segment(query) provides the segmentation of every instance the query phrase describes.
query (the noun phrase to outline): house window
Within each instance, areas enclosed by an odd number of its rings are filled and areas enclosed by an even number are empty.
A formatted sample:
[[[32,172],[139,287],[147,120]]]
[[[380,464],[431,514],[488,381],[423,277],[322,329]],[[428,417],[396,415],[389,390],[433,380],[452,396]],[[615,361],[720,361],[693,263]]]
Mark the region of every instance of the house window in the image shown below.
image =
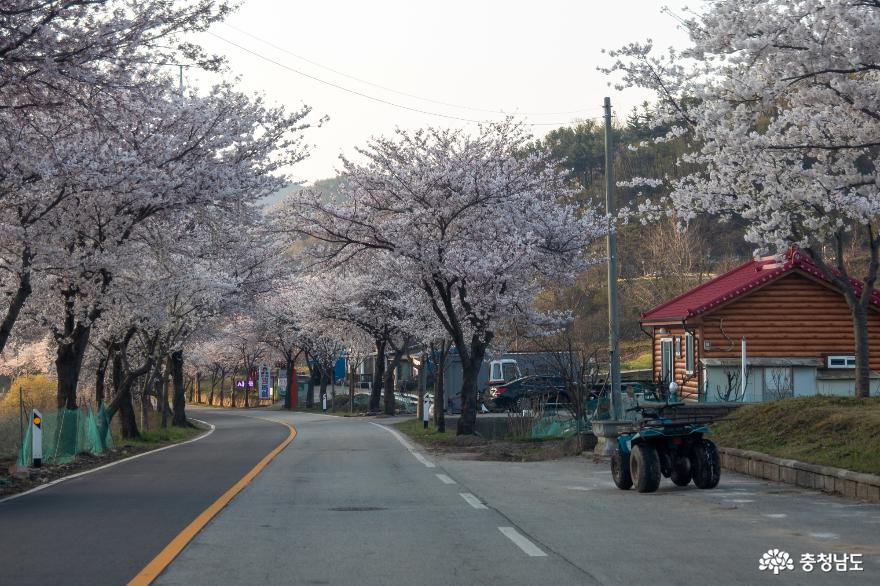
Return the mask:
[[[661,382],[667,384],[673,380],[673,339],[661,339],[661,370],[660,372]]]
[[[682,354],[681,353],[681,338],[676,336],[674,339],[675,356],[676,358],[680,358]]]
[[[695,352],[695,342],[694,335],[688,332],[685,336],[685,366],[686,374],[694,374]]]
[[[764,387],[763,400],[775,400],[793,396],[793,369],[790,367],[783,366],[781,367],[766,367],[763,369]]]
[[[832,369],[846,369],[855,368],[855,356],[835,355],[827,357],[827,368]]]

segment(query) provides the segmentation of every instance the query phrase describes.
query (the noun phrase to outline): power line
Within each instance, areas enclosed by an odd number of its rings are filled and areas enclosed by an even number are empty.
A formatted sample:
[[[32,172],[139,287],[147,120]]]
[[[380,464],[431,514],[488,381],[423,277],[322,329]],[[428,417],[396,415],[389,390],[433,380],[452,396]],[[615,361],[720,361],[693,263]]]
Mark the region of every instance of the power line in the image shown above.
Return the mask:
[[[480,124],[492,123],[492,120],[481,120],[429,111],[393,102],[380,98],[330,82],[304,72],[252,50],[213,32],[206,31],[212,36],[249,54],[284,69],[325,85],[373,101],[412,112],[464,122]],[[570,120],[566,122],[557,122],[541,123],[523,122],[529,126],[564,126],[570,124]],[[598,116],[593,118],[598,119]]]
[[[506,115],[511,113],[500,110],[488,109],[457,104],[433,99],[401,91],[360,78],[322,64],[293,52],[244,30],[224,22],[223,25],[268,46],[312,65],[349,79],[380,89],[403,96],[447,107],[485,113]],[[518,112],[519,115],[530,116],[541,116],[572,115],[584,113],[589,111],[602,109],[598,106],[594,108],[568,111],[548,112]]]

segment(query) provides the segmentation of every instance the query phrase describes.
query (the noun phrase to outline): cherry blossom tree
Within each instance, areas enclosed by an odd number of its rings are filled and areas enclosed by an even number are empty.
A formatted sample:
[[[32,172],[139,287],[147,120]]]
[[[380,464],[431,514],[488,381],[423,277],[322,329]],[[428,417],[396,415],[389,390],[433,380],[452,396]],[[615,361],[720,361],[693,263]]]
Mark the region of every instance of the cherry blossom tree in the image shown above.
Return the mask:
[[[100,125],[84,127],[77,138],[94,156],[87,175],[79,178],[78,195],[58,208],[46,239],[55,253],[44,286],[56,291],[57,303],[46,319],[58,343],[59,402],[73,407],[81,362],[92,325],[119,293],[113,281],[119,268],[136,264],[139,248],[132,245],[143,232],[164,225],[200,221],[198,210],[220,210],[243,219],[240,212],[284,183],[276,171],[303,158],[298,136],[308,109],[289,114],[235,92],[228,86],[218,86],[207,97],[189,96],[185,100],[158,86],[153,96],[141,87],[131,101],[108,95]]]
[[[317,283],[312,310],[313,316],[325,323],[335,324],[336,328],[348,326],[356,328],[371,340],[375,354],[370,403],[370,411],[379,411],[380,399],[384,399],[383,409],[386,414],[393,415],[396,408],[394,393],[394,373],[413,345],[417,345],[430,337],[440,325],[432,315],[428,316],[429,308],[417,291],[413,294],[407,281],[399,278],[400,269],[395,258],[382,255],[377,259],[366,253],[360,263],[329,273],[323,273]]]
[[[120,72],[147,72],[157,64],[183,62],[216,69],[220,63],[218,58],[207,55],[197,46],[185,41],[183,34],[204,30],[230,13],[231,3],[212,0],[62,0],[50,2],[39,0],[6,0],[0,13],[0,109],[53,108],[81,98],[76,94],[84,87],[124,85]],[[129,82],[149,83],[149,75],[139,74]]]
[[[661,141],[685,136],[692,150],[679,161],[685,176],[646,178],[647,185],[666,184],[671,195],[663,202],[646,202],[641,210],[654,213],[662,207],[686,221],[703,214],[742,218],[747,224],[746,238],[760,249],[783,254],[793,245],[800,247],[843,293],[852,314],[855,337],[856,396],[869,395],[868,313],[880,265],[880,70],[880,3],[845,0],[724,0],[707,4],[703,13],[692,13],[683,21],[693,43],[686,51],[657,55],[650,43],[632,44],[610,54],[617,60],[605,71],[621,75],[621,86],[639,86],[657,91],[655,126],[669,129]],[[844,251],[855,241],[858,255],[848,258]]]
[[[605,221],[588,208],[578,208],[564,175],[555,169],[547,152],[525,153],[528,137],[519,126],[509,123],[483,126],[474,137],[455,130],[428,129],[414,132],[398,131],[394,139],[376,138],[359,153],[367,160],[363,165],[344,160],[345,199],[332,202],[309,190],[293,195],[288,207],[288,229],[309,235],[324,244],[317,254],[330,266],[360,262],[367,252],[393,258],[400,278],[408,282],[450,336],[463,364],[462,413],[457,432],[461,434],[474,433],[478,371],[501,318],[533,311],[533,298],[544,285],[568,282],[586,265],[584,248],[604,232]]]

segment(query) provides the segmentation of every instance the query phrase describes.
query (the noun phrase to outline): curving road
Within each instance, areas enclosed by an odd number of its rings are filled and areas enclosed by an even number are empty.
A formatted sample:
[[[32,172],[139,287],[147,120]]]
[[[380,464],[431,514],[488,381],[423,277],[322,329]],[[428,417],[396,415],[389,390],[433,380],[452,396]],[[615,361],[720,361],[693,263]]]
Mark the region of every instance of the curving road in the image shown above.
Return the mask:
[[[180,531],[246,473],[267,453],[289,435],[285,426],[259,419],[216,410],[192,410],[190,415],[217,426],[213,434],[200,440],[128,461],[0,504],[0,583],[20,585],[32,584],[109,585],[126,584]]]
[[[666,480],[657,493],[646,495],[615,489],[606,463],[594,463],[588,456],[524,464],[477,461],[424,454],[376,420],[254,410],[246,413],[296,425],[297,437],[205,527],[155,581],[159,584],[337,584],[341,585],[600,584],[877,584],[880,573],[880,507],[724,472],[717,490],[675,487]],[[184,527],[287,435],[285,426],[218,411],[202,411],[198,416],[217,424],[217,431],[206,439],[127,463],[0,506],[0,583],[125,584]],[[758,570],[759,557],[770,548],[785,549],[797,563],[803,553],[860,554],[862,571],[805,571],[800,567],[776,575]]]

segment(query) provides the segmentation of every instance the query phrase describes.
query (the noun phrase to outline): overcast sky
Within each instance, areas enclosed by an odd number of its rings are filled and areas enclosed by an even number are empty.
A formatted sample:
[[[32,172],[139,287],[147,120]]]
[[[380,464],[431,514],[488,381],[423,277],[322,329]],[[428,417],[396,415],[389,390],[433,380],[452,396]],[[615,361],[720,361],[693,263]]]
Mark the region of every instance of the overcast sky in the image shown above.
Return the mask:
[[[475,128],[472,122],[454,119],[493,120],[504,117],[499,111],[517,115],[533,124],[536,137],[578,118],[602,116],[602,97],[610,95],[615,112],[622,116],[648,96],[633,90],[618,92],[607,85],[608,79],[595,68],[610,61],[600,50],[616,48],[628,42],[652,38],[658,47],[683,46],[687,37],[673,18],[660,12],[664,4],[679,14],[685,1],[617,0],[609,3],[584,0],[544,0],[526,3],[450,0],[429,3],[406,0],[283,2],[276,0],[245,0],[241,9],[228,20],[197,40],[208,49],[227,56],[231,73],[240,76],[242,90],[264,93],[268,101],[296,108],[304,103],[313,107],[313,121],[326,114],[330,121],[306,134],[312,155],[290,171],[296,179],[310,181],[335,176],[340,152],[350,156],[372,136],[389,135],[397,127],[454,126]],[[186,83],[206,85],[209,80],[187,71]],[[352,92],[424,112],[389,105]],[[303,74],[352,90],[337,89]]]

